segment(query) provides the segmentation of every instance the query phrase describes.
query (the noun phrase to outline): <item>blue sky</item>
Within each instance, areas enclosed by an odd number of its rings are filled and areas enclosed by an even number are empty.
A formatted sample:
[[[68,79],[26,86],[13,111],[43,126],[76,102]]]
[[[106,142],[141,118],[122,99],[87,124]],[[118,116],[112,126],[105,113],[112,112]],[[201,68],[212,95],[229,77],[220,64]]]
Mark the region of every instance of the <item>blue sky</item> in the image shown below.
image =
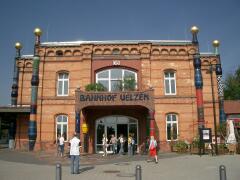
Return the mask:
[[[240,49],[239,43],[240,41],[240,0],[139,0],[43,0],[39,1],[29,0],[0,0],[0,21],[1,25],[0,32],[0,105],[6,105],[10,103],[10,97],[13,73],[13,67],[15,51],[14,45],[16,41],[20,41],[23,45],[22,54],[32,54],[34,38],[33,31],[36,26],[40,27],[43,31],[42,42],[49,41],[100,40],[145,40],[149,39],[154,40],[191,40],[191,35],[189,30],[192,25],[197,25],[200,29],[199,35],[200,49],[203,52],[212,51],[212,40],[217,39],[221,41],[220,51],[224,74],[233,73],[240,63],[239,55]]]

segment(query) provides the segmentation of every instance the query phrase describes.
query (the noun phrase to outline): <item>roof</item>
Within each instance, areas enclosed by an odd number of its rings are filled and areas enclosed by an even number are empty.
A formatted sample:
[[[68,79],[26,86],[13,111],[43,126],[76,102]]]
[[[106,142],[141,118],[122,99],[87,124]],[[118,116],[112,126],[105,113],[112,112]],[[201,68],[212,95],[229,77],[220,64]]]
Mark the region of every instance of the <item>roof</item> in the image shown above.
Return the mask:
[[[21,55],[21,59],[33,59],[34,55]]]
[[[216,57],[216,54],[212,52],[200,52],[200,56],[203,57]]]
[[[226,114],[240,114],[240,100],[225,100],[224,103],[224,110]]]
[[[30,106],[0,106],[0,113],[30,113]]]
[[[83,44],[94,44],[98,45],[113,44],[134,44],[145,43],[149,43],[159,45],[185,45],[192,44],[192,41],[184,40],[111,40],[109,41],[75,41],[57,42],[45,42],[41,43],[41,46],[77,46]]]

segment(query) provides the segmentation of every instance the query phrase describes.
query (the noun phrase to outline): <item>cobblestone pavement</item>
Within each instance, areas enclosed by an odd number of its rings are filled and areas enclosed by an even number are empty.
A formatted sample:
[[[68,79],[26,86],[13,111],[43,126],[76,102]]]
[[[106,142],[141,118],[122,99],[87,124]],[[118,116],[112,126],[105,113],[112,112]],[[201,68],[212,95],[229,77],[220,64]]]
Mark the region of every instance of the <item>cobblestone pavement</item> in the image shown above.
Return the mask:
[[[228,180],[240,180],[240,155],[204,156],[200,157],[196,155],[181,155],[169,153],[159,153],[159,163],[147,162],[147,156],[141,156],[137,155],[133,157],[123,156],[113,156],[103,157],[99,155],[90,155],[82,156],[81,159],[80,174],[76,175],[71,175],[70,170],[68,165],[69,161],[68,157],[62,158],[58,158],[52,153],[48,153],[38,152],[34,153],[30,152],[21,152],[4,150],[0,150],[0,180],[12,180],[16,179],[21,180],[48,180],[55,179],[55,163],[60,162],[64,165],[62,169],[62,180],[73,180],[77,179],[96,180],[119,180],[117,179],[131,180],[135,179],[135,167],[139,164],[142,168],[142,180],[203,180],[219,180],[219,175],[218,171],[219,165],[224,164],[227,169],[227,174]]]
[[[34,152],[14,151],[10,151],[7,149],[3,149],[5,150],[0,150],[0,160],[4,160],[12,162],[20,162],[29,164],[50,165],[55,165],[56,163],[60,163],[64,166],[65,166],[69,165],[70,161],[68,155],[66,154],[62,157],[58,157],[56,153],[54,152]],[[81,154],[80,159],[81,165],[97,165],[110,164],[128,161],[145,161],[149,158],[148,157],[147,155],[135,155],[130,157],[127,155],[109,155],[106,157],[104,157],[100,154],[93,154],[89,155],[85,154]],[[159,153],[159,159],[168,158],[179,156],[178,154],[172,153]]]

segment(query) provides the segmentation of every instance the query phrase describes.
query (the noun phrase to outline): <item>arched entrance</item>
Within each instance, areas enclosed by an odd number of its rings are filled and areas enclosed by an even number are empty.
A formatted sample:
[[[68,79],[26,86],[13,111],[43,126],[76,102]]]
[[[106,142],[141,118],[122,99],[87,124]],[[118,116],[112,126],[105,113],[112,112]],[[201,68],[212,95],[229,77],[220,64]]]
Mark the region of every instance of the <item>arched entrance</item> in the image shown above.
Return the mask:
[[[147,136],[155,134],[154,107],[154,96],[153,89],[143,91],[139,91],[99,92],[85,92],[78,89],[76,91],[76,103],[75,107],[76,111],[76,120],[75,131],[80,134],[81,139],[84,136],[89,138],[84,139],[84,143],[88,141],[89,149],[84,147],[84,152],[98,152],[102,150],[102,138],[104,133],[109,134],[113,133],[118,138],[121,133],[127,138],[131,132],[131,127],[135,126],[135,130],[134,137],[136,142],[138,146],[137,148],[141,148]],[[89,128],[88,132],[84,135],[80,130],[83,123],[86,123]],[[110,126],[108,129],[108,124]]]
[[[111,115],[113,116],[108,116],[102,117],[96,120],[95,127],[95,149],[97,153],[102,151],[102,140],[103,134],[106,134],[109,142],[110,138],[111,140],[111,135],[113,135],[118,138],[121,134],[122,134],[125,139],[126,139],[125,152],[127,152],[127,139],[130,134],[133,138],[134,137],[136,145],[138,144],[138,120],[135,118],[127,116],[119,115]],[[109,147],[109,151],[110,149],[112,147]]]

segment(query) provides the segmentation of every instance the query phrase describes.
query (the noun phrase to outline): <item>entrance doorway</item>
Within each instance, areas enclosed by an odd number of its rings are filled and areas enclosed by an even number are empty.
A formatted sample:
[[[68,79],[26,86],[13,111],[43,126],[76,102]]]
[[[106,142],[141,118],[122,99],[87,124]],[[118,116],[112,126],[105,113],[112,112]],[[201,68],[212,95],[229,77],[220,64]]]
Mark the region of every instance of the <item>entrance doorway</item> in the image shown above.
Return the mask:
[[[117,137],[120,137],[120,135],[124,135],[123,136],[125,140],[124,147],[124,152],[127,152],[128,150],[127,146],[128,148],[128,142],[126,141],[128,136],[128,124],[117,124],[117,129],[118,129],[117,133]],[[118,146],[118,152],[120,149],[120,143]]]
[[[129,135],[133,136],[135,140],[135,143],[137,146],[138,142],[138,120],[134,118],[126,116],[116,115],[118,116],[108,116],[100,118],[96,120],[95,137],[96,141],[95,142],[95,149],[97,153],[103,151],[102,142],[103,133],[104,134],[106,134],[108,141],[109,144],[111,137],[111,135],[113,135],[118,138],[122,134],[124,138],[126,141],[124,149],[126,153],[127,151],[127,140]]]

